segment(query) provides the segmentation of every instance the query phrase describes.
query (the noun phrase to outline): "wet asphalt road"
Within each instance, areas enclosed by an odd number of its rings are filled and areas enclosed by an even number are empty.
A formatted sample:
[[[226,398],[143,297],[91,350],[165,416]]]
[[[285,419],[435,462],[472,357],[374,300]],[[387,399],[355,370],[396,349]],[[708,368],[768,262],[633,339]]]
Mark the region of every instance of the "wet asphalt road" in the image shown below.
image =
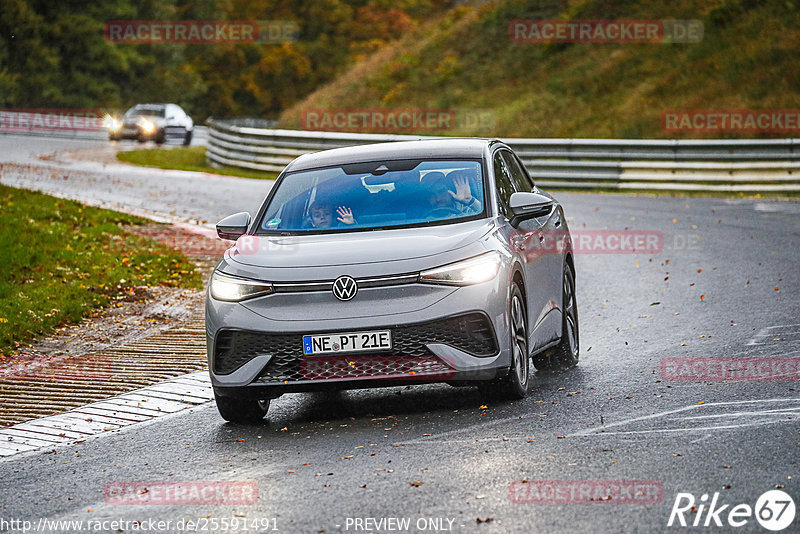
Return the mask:
[[[269,190],[272,181],[252,179],[231,179],[223,176],[199,173],[203,178],[202,186],[197,183],[198,173],[145,168],[118,163],[110,164],[73,159],[60,155],[59,151],[108,146],[108,142],[103,142],[19,136],[0,135],[0,163],[11,162],[5,165],[0,181],[6,185],[28,188],[102,207],[120,210],[164,220],[186,220],[211,224],[236,211],[255,211]],[[140,147],[133,141],[121,141],[120,145],[125,148]],[[156,146],[149,142],[145,147],[150,148]]]
[[[255,428],[224,424],[212,405],[43,454],[31,453],[0,462],[0,519],[103,520],[197,520],[210,531],[212,520],[236,520],[253,531],[253,520],[282,532],[398,532],[384,528],[359,529],[359,519],[407,518],[413,531],[494,532],[766,532],[752,516],[738,529],[726,524],[729,510],[739,503],[754,505],[761,494],[778,486],[800,505],[800,382],[786,380],[676,381],[662,375],[661,362],[668,358],[781,358],[784,363],[800,358],[800,203],[751,199],[680,198],[560,193],[572,231],[629,229],[662,232],[663,251],[651,254],[577,254],[576,261],[582,354],[578,367],[556,375],[534,374],[532,394],[521,402],[500,402],[470,389],[436,385],[331,394],[287,395],[273,402],[267,421]],[[48,177],[1,175],[0,183],[39,188],[75,198],[100,200],[170,216],[213,221],[233,211],[253,210],[270,184],[224,178],[80,164],[86,179],[49,182]],[[103,488],[110,481],[256,481],[260,497],[254,505],[120,505],[104,501]],[[569,492],[559,494],[555,504],[513,502],[547,494],[547,480],[594,481],[643,480],[658,492],[656,503],[645,504],[636,494],[569,504]],[[729,505],[720,516],[724,527],[666,527],[677,495],[690,492],[697,501],[701,526],[706,520],[700,496],[719,493],[717,507]],[[24,157],[9,137],[0,137],[0,160]],[[40,140],[21,143],[35,153]],[[799,517],[784,532],[800,531]],[[524,493],[511,483],[527,479]],[[687,510],[684,518],[693,522],[698,514]]]

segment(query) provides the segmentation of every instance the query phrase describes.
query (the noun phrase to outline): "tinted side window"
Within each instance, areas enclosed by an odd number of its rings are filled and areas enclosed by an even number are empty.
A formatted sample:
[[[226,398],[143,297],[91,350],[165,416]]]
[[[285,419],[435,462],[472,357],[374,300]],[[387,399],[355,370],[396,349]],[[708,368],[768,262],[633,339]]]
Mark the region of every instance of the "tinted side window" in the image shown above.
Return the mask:
[[[510,217],[509,201],[512,194],[516,192],[507,166],[499,151],[494,154],[493,163],[496,189],[497,189],[500,212],[506,217]]]
[[[502,153],[511,177],[512,183],[514,184],[516,192],[531,192],[534,187],[525,171],[521,166],[516,157],[510,152],[503,150]]]

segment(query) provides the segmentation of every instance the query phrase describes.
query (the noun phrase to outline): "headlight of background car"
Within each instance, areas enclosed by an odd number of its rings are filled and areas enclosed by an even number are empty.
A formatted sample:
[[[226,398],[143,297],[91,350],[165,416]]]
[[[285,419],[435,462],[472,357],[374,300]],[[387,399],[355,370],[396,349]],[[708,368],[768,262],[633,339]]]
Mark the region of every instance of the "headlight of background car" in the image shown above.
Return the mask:
[[[107,114],[104,118],[104,123],[107,128],[111,131],[115,132],[121,129],[122,124],[119,120]]]
[[[232,302],[236,302],[259,296],[267,295],[273,291],[272,285],[268,283],[236,277],[217,272],[215,271],[211,278],[210,289],[212,297],[217,300]]]
[[[145,134],[151,134],[155,129],[155,124],[152,122],[144,118],[140,118],[137,123]]]
[[[495,251],[472,258],[420,273],[420,281],[431,283],[464,286],[482,283],[493,279],[498,273],[501,263],[501,258]]]

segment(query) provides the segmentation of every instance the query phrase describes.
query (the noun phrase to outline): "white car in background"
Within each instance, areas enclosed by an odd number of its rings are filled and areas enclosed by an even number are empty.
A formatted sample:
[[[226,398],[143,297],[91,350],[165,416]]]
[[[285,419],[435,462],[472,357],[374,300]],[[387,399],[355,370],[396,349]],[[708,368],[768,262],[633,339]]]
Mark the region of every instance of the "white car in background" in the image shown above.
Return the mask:
[[[113,141],[121,139],[136,139],[140,142],[152,140],[159,144],[164,143],[168,137],[182,139],[183,145],[189,145],[192,139],[194,126],[193,121],[180,106],[171,103],[163,104],[138,104],[129,109],[121,119],[108,116],[109,139]]]

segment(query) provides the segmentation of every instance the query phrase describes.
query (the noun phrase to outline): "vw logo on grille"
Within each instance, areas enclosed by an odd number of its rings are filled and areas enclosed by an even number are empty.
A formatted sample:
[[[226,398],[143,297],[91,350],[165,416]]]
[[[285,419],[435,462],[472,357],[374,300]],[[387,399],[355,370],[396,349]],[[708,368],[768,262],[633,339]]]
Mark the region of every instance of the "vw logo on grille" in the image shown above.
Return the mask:
[[[336,298],[342,301],[348,301],[355,297],[358,291],[358,287],[356,282],[351,276],[341,276],[335,280],[333,284],[332,291]]]

